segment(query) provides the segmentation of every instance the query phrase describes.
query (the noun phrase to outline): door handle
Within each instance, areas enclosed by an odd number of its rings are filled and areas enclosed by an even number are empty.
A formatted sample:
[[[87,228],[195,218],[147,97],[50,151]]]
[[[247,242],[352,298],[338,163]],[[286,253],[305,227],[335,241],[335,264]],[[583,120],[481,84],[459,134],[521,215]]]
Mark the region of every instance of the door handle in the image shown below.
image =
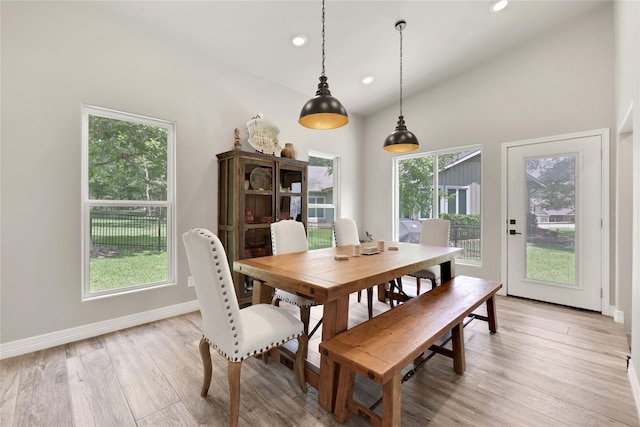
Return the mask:
[[[515,231],[517,230],[510,229],[509,232],[510,235],[519,235],[523,233],[517,232]]]

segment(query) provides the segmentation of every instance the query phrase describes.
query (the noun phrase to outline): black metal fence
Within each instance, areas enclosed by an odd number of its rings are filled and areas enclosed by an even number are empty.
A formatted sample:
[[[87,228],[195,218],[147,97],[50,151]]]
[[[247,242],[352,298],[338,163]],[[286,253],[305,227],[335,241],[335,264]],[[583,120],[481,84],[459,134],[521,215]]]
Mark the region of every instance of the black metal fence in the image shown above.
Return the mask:
[[[455,247],[465,248],[465,252],[462,258],[469,260],[481,260],[480,227],[480,224],[462,224],[450,223],[450,244]]]
[[[150,209],[142,211],[111,211],[107,210],[101,211],[92,211],[90,217],[90,231],[92,247],[127,250],[147,250],[166,251],[166,237],[167,223],[163,210]]]

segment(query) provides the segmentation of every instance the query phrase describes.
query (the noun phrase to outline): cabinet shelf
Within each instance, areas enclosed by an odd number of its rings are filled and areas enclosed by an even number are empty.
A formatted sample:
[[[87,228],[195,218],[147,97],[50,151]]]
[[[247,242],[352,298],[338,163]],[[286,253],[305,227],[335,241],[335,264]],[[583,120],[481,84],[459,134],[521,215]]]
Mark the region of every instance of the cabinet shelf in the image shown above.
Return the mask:
[[[260,256],[271,255],[270,223],[285,219],[296,219],[302,222],[306,227],[308,215],[307,210],[307,162],[236,150],[218,154],[218,235],[225,248],[230,265],[236,260]],[[236,272],[231,267],[237,297],[241,305],[250,304],[252,299],[253,280]],[[258,190],[251,188],[251,173],[257,168],[262,168],[271,179],[271,190]],[[271,218],[270,222],[261,222],[261,218]]]

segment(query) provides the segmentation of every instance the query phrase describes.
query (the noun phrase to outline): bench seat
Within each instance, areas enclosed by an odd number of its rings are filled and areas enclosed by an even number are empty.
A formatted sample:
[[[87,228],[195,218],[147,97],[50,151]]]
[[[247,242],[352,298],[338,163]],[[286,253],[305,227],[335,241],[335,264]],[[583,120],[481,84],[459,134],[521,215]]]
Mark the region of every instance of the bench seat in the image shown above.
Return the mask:
[[[442,353],[453,358],[453,366],[456,373],[461,374],[465,371],[463,327],[464,319],[486,301],[488,326],[491,332],[497,332],[495,305],[495,293],[502,287],[500,283],[467,276],[457,276],[448,282],[376,317],[321,343],[320,350],[329,360],[338,364],[339,373],[334,414],[337,421],[341,423],[345,422],[350,412],[356,413],[367,419],[375,426],[400,426],[401,371],[450,331],[452,335],[452,352],[444,349]],[[383,386],[383,400],[382,417],[352,399],[355,374],[361,375]]]

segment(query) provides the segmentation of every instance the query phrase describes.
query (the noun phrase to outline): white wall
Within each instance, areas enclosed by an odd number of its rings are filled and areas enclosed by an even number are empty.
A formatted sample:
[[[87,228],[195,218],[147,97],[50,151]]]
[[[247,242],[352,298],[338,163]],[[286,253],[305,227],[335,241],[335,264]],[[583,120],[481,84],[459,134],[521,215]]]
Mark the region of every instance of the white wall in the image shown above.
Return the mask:
[[[615,147],[617,151],[617,193],[616,197],[617,215],[617,228],[622,231],[616,234],[616,251],[613,263],[616,268],[616,282],[620,291],[618,295],[618,303],[620,310],[626,313],[624,321],[626,330],[631,332],[632,310],[632,289],[631,285],[632,275],[632,234],[628,232],[632,227],[633,140],[633,103],[638,91],[639,56],[637,52],[640,47],[638,23],[639,9],[639,3],[635,1],[617,1],[615,5],[615,44],[616,48],[615,79],[615,103],[616,131],[621,134]]]
[[[619,246],[624,253],[619,253],[619,263],[621,298],[632,299],[625,302],[625,306],[632,305],[632,311],[629,316],[625,313],[625,323],[631,322],[631,342],[632,358],[629,373],[637,407],[640,408],[640,361],[638,350],[640,343],[640,4],[636,1],[615,1],[616,71],[615,103],[616,109],[616,130],[632,131],[632,134],[625,134],[620,138],[618,155],[622,168],[622,173],[633,176],[632,186],[621,184],[618,190],[622,196],[632,200],[632,211],[628,211],[628,205],[620,211],[621,221],[627,226],[632,222],[633,232],[619,233]],[[629,272],[631,277],[631,292],[629,292],[626,281],[629,280]],[[632,161],[632,174],[627,170]]]
[[[345,215],[358,216],[360,169],[358,158],[360,151],[361,119],[352,115],[350,125],[337,130],[322,132],[307,129],[297,124],[300,108],[314,93],[317,76],[310,77],[310,94],[299,94],[190,51],[186,47],[122,25],[108,17],[99,15],[86,2],[1,2],[2,77],[1,234],[1,342],[6,343],[192,301],[196,293],[185,284],[189,271],[181,240],[178,240],[178,281],[175,286],[81,303],[80,267],[81,139],[81,107],[83,103],[170,120],[177,122],[177,230],[179,238],[187,229],[198,226],[217,230],[217,153],[233,149],[233,131],[237,126],[246,140],[246,122],[259,111],[280,128],[280,142],[293,142],[299,158],[306,160],[309,149],[336,154],[343,159],[342,178],[346,184],[342,190]]]
[[[552,31],[521,48],[458,76],[454,76],[430,90],[405,98],[403,108],[408,127],[419,139],[421,152],[477,144],[483,145],[482,267],[457,266],[456,272],[501,280],[501,234],[505,227],[500,223],[501,143],[601,128],[614,128],[613,103],[613,66],[614,56],[612,6],[605,5],[592,13]],[[398,113],[396,105],[365,118],[364,144],[376,148],[364,153],[365,181],[371,190],[365,202],[365,224],[376,238],[390,239],[392,233],[391,180],[393,154],[382,151],[383,140],[394,128]]]

